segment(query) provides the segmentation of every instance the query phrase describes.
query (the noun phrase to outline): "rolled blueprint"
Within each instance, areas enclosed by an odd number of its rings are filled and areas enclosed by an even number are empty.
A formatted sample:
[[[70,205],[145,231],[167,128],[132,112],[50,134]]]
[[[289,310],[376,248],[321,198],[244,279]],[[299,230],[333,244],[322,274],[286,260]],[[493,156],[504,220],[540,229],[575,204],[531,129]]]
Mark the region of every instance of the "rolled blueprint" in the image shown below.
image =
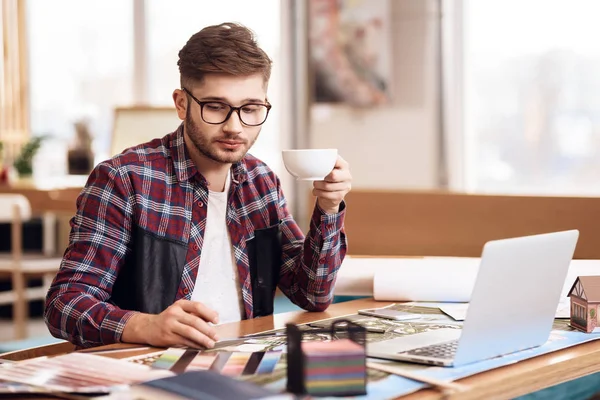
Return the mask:
[[[472,291],[479,264],[479,258],[448,257],[398,258],[376,257],[346,257],[339,272],[335,288],[335,295],[372,295],[376,300],[387,301],[423,301],[446,302],[468,302]]]
[[[429,258],[405,260],[397,265],[376,271],[374,275],[374,299],[384,301],[412,301],[435,302],[469,302],[474,285],[479,265],[479,258],[474,258],[428,257]]]

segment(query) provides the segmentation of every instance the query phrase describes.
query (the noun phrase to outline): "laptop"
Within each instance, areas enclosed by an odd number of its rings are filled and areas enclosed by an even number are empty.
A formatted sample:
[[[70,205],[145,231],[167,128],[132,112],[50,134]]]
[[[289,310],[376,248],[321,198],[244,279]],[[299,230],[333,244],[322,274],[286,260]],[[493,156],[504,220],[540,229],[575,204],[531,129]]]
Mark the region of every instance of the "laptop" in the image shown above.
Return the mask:
[[[539,346],[545,343],[550,335],[563,288],[579,235],[579,230],[565,231],[491,241],[484,245],[479,269],[462,329],[443,328],[422,333],[367,344],[367,356],[377,358],[443,366],[459,366]]]

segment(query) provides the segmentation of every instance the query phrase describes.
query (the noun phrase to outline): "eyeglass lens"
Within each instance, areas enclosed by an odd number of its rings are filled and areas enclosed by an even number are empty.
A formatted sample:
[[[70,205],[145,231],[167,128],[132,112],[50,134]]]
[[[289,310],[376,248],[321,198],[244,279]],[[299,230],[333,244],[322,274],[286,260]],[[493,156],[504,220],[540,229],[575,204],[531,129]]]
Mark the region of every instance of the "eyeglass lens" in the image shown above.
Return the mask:
[[[217,102],[208,102],[210,103],[205,103],[202,109],[202,117],[205,122],[215,124],[219,124],[225,122],[230,112],[231,108],[229,105]],[[267,106],[258,104],[247,104],[249,105],[242,106],[238,113],[242,122],[247,125],[260,125],[266,120],[268,112]]]

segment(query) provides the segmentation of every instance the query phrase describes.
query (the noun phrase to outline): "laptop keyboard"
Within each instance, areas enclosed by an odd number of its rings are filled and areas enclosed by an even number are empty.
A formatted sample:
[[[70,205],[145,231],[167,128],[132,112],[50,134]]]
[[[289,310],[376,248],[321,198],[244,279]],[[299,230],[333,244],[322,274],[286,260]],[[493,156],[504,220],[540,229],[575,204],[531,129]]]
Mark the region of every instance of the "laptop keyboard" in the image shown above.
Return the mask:
[[[444,359],[452,359],[456,352],[458,345],[458,340],[417,348],[404,352],[402,353],[405,354],[418,356],[425,357],[430,357]]]

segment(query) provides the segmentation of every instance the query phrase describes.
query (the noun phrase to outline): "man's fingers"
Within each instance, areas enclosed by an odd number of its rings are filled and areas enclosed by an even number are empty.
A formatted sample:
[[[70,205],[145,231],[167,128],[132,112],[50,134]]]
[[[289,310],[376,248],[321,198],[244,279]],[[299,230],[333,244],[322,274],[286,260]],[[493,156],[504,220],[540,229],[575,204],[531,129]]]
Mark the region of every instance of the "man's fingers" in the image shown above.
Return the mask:
[[[210,326],[205,321],[198,317],[193,314],[184,314],[178,318],[178,321],[184,324],[192,327],[204,334],[213,340],[218,340],[217,335],[215,329]]]
[[[214,323],[218,323],[218,314],[213,310],[207,307],[203,303],[186,300],[180,300],[179,303],[182,309],[188,313],[196,315],[206,321]]]
[[[347,182],[339,182],[333,183],[322,181],[314,181],[312,186],[316,189],[324,191],[331,192],[349,190],[349,183]]]
[[[322,180],[326,182],[333,183],[351,181],[351,177],[350,170],[348,169],[337,169],[337,168],[333,170]]]
[[[344,198],[344,197],[347,192],[345,191],[326,191],[317,189],[313,189],[312,193],[316,197],[329,200],[341,202]]]
[[[338,155],[334,169],[335,168],[347,168],[349,167],[349,163],[345,160],[339,155]]]
[[[177,339],[178,344],[188,347],[196,349],[201,349],[205,348],[205,346],[194,342],[179,335],[174,335]]]
[[[172,329],[172,332],[198,345],[208,348],[214,347],[214,341],[204,334],[193,327],[189,325],[178,322],[176,322]]]

